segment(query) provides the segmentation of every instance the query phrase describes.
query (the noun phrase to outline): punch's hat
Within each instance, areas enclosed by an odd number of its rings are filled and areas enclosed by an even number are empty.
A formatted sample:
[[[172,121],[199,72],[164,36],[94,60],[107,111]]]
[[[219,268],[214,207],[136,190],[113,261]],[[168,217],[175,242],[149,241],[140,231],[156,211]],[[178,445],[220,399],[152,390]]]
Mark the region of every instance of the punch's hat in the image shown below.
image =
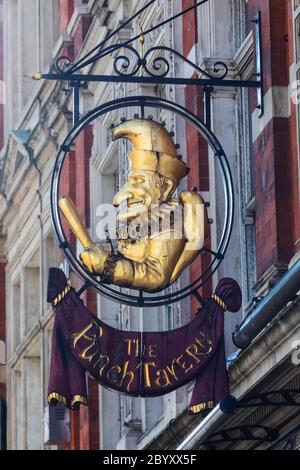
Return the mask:
[[[129,152],[130,166],[130,170],[144,170],[153,171],[172,180],[177,186],[180,180],[188,174],[189,170],[184,162],[178,158],[176,148],[170,135],[162,125],[155,121],[148,119],[132,119],[121,124],[113,130],[113,139],[126,138],[132,143],[133,150]]]

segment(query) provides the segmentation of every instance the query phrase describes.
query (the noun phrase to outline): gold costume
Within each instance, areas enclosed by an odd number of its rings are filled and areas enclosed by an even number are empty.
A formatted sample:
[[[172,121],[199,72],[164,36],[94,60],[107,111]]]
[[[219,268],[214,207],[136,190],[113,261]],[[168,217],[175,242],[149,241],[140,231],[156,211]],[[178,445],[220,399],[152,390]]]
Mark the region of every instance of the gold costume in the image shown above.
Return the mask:
[[[127,182],[116,195],[113,202],[114,206],[119,208],[118,253],[110,252],[92,242],[80,219],[71,201],[67,198],[60,199],[60,208],[75,234],[85,249],[80,256],[82,263],[93,274],[100,275],[103,282],[154,292],[165,288],[175,282],[185,268],[195,259],[203,245],[208,232],[208,224],[207,213],[204,201],[197,192],[183,191],[179,194],[179,200],[171,199],[181,179],[187,175],[188,169],[185,164],[177,155],[176,148],[170,135],[162,125],[152,120],[142,119],[135,119],[122,123],[113,130],[113,139],[126,138],[131,142],[133,149],[129,152],[130,168]],[[126,210],[121,208],[126,204]]]

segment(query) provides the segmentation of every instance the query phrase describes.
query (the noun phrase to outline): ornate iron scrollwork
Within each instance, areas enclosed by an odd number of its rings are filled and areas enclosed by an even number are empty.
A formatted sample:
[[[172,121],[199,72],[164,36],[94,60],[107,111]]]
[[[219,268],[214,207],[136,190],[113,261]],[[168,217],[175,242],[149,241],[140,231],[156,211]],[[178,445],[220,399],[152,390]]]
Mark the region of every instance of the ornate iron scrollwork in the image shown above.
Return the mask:
[[[72,67],[73,65],[69,57],[64,55],[65,56],[62,56],[58,57],[54,64],[55,68],[56,71],[61,74],[67,73]]]
[[[131,46],[125,44],[124,48],[128,50],[135,56],[136,60],[132,61],[128,56],[124,55],[120,55],[115,58],[113,63],[114,71],[115,71],[117,75],[133,76],[137,74],[138,73],[140,69],[142,64],[142,60],[139,53],[138,53],[136,49]],[[117,65],[121,62],[122,62],[121,66]]]
[[[141,70],[146,73],[149,77],[166,77],[170,71],[171,65],[167,58],[163,55],[155,56],[155,52],[164,52],[175,56],[183,62],[190,66],[196,73],[209,79],[217,78],[221,80],[226,78],[228,74],[228,67],[223,61],[216,61],[213,66],[213,74],[198,66],[177,51],[167,46],[157,46],[150,48],[142,57],[135,47],[125,44],[116,44],[106,48],[84,64],[86,67],[91,61],[99,60],[116,51],[123,49],[132,55],[132,57],[123,53],[114,58],[113,65],[114,70],[117,75],[132,77],[137,75]],[[68,74],[73,71],[73,65],[67,56],[63,56],[56,59],[55,67],[58,73]]]

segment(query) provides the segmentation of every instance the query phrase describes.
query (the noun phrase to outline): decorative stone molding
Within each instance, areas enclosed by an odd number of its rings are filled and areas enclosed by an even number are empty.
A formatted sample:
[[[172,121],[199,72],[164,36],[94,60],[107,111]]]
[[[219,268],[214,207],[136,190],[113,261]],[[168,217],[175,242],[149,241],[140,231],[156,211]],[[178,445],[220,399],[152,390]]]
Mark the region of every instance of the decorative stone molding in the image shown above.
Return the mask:
[[[254,295],[259,297],[264,296],[269,292],[286,272],[289,267],[288,263],[275,263],[260,277],[256,283],[253,288]]]

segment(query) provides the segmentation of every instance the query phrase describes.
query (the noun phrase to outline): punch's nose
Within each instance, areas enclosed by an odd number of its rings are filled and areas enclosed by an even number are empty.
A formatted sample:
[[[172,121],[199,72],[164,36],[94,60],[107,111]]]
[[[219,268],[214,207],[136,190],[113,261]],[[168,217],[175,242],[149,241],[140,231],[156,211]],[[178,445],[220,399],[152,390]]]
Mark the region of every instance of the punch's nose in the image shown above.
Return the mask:
[[[132,193],[126,184],[115,196],[113,200],[113,203],[114,207],[118,207],[123,203],[128,200],[133,198],[133,194]]]

